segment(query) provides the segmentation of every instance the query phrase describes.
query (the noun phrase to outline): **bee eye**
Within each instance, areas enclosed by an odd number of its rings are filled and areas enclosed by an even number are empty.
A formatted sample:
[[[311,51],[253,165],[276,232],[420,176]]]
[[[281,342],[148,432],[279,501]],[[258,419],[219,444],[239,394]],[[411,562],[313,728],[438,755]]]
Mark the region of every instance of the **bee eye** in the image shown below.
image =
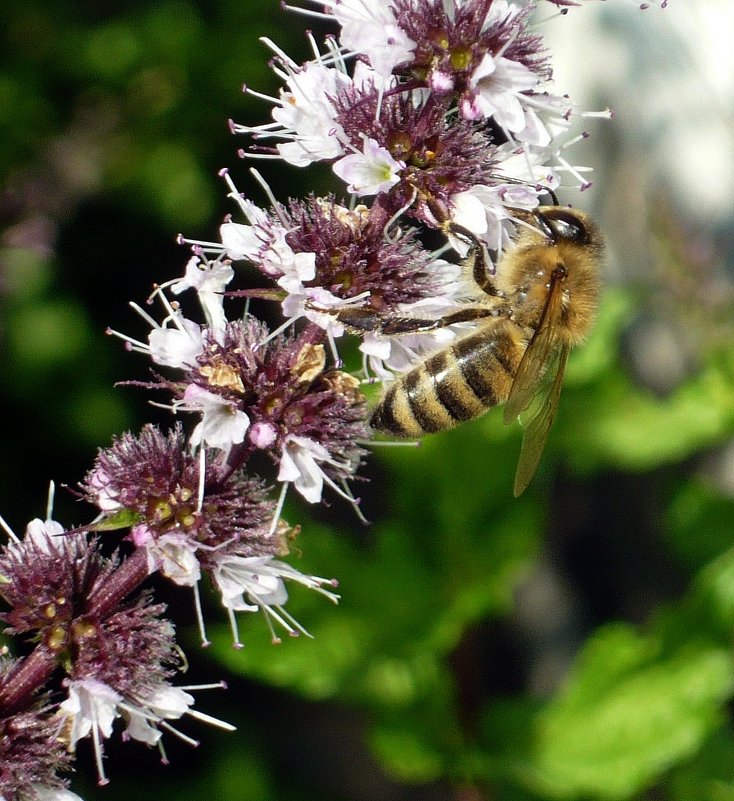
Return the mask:
[[[586,228],[580,219],[570,211],[560,209],[554,211],[552,215],[545,214],[548,225],[552,232],[556,241],[561,240],[567,240],[581,244],[587,243],[589,238]]]

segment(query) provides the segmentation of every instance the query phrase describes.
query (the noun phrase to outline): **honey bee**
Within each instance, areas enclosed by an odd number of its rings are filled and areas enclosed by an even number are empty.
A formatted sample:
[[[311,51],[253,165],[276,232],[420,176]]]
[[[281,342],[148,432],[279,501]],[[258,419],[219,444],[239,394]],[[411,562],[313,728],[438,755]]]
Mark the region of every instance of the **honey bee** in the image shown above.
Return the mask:
[[[476,289],[473,301],[435,321],[405,317],[383,318],[363,308],[341,309],[337,317],[351,329],[378,332],[389,335],[433,330],[460,322],[475,322],[475,328],[395,379],[371,415],[372,427],[404,439],[444,430],[478,416],[495,405],[504,403],[504,424],[520,419],[525,431],[514,482],[514,494],[519,497],[535,474],[557,408],[568,351],[583,340],[593,324],[599,295],[599,266],[603,249],[602,235],[591,219],[581,210],[554,205],[527,212],[516,210],[516,217],[524,223],[514,243],[501,256],[494,276],[489,272],[476,243],[465,266]]]

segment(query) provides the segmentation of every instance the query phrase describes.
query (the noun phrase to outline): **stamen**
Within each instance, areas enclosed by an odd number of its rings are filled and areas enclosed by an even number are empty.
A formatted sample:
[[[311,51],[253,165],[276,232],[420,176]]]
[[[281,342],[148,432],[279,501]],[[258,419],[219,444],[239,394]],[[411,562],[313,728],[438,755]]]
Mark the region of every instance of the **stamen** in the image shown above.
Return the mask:
[[[168,759],[167,754],[164,747],[162,738],[160,738],[157,744],[160,756],[161,756],[161,763],[165,766],[169,765],[170,763]]]
[[[402,231],[396,224],[398,220],[414,203],[418,195],[418,190],[414,186],[412,195],[409,201],[402,207],[388,220],[383,229],[383,239],[389,244],[395,244],[400,240]],[[396,228],[396,234],[394,238],[390,235],[390,229],[394,224]]]
[[[307,631],[294,620],[289,621],[288,616],[282,606],[275,607],[267,606],[260,604],[262,610],[287,631],[292,636],[298,636],[299,632],[303,633],[307,636],[311,636]]]
[[[283,482],[276,506],[272,522],[266,536],[268,538],[272,537],[276,530],[281,514],[290,482]]]
[[[361,499],[355,498],[351,490],[346,481],[343,477],[340,482],[340,483],[347,497],[351,499],[351,504],[359,520],[365,525],[369,525],[369,521],[363,514],[359,505]]]
[[[284,331],[294,323],[294,318],[288,318],[285,322],[272,331],[262,340],[257,344],[257,348],[260,348],[265,345],[276,337]]]
[[[227,612],[233,639],[233,647],[238,650],[243,648],[244,646],[240,639],[237,621],[234,611],[228,608]]]
[[[306,37],[311,47],[312,52],[314,56],[314,60],[319,63],[322,63],[322,57],[320,52],[315,38],[310,30],[306,32]]]
[[[269,185],[257,169],[251,168],[250,173],[260,185],[265,193],[272,207],[279,219],[283,227],[288,228],[289,222],[283,214],[276,198]]]
[[[266,623],[271,636],[271,643],[275,645],[279,645],[282,641],[280,637],[276,633],[272,621],[270,617],[268,608],[260,604],[260,610],[263,612]]]
[[[293,630],[296,630],[308,638],[313,639],[313,635],[300,624],[286,609],[279,605],[278,610],[282,615],[285,620],[289,623]]]
[[[408,440],[410,441],[398,440],[393,441],[389,440],[366,440],[360,439],[356,442],[365,446],[380,447],[420,447],[422,443],[420,441]]]
[[[95,710],[91,728],[93,743],[93,747],[95,758],[95,763],[97,770],[98,777],[97,786],[106,786],[109,782],[109,780],[105,774],[102,762],[102,758],[103,754],[101,741],[100,741],[98,724]]]
[[[334,335],[330,327],[327,331],[327,341],[329,345],[331,351],[335,369],[340,369],[343,365],[343,361],[339,355]]]
[[[5,531],[8,536],[10,540],[16,544],[20,544],[21,540],[17,537],[13,531],[2,516],[0,514],[0,527]]]
[[[164,720],[162,720],[159,725],[159,729],[164,729],[192,747],[196,748],[200,745],[200,741],[197,740],[186,735]]]
[[[205,625],[198,582],[196,582],[192,588],[194,596],[195,615],[201,640],[201,647],[204,648],[209,647],[211,643],[206,634]]]
[[[52,479],[49,483],[49,487],[47,500],[46,513],[46,520],[52,520],[55,491],[55,484]]]
[[[212,716],[194,709],[189,708],[186,713],[189,716],[200,721],[226,731],[232,732],[237,730],[235,726]]]
[[[317,19],[322,20],[334,21],[333,15],[329,14],[321,13],[283,3],[282,6],[283,9],[300,15]],[[326,6],[326,3],[322,4]]]
[[[247,86],[243,86],[243,92],[252,97],[266,101],[275,105],[282,105],[282,100],[277,97],[268,95],[264,93],[251,89]],[[273,123],[264,124],[256,127],[275,127],[280,124],[274,121]],[[239,133],[241,131],[232,131],[235,133]],[[245,126],[237,126],[240,127],[247,127]]]
[[[579,183],[581,190],[586,189],[591,186],[591,182],[587,181],[582,177],[581,172],[591,172],[591,168],[587,167],[574,167],[558,154],[558,159],[562,166],[560,167],[556,167],[556,169],[562,169],[568,172],[576,178]]]
[[[199,478],[197,498],[197,513],[202,511],[205,487],[206,451],[205,453],[205,448],[201,447],[199,453]]]
[[[224,169],[219,172],[219,176],[223,178],[230,190],[228,197],[232,198],[238,205],[250,223],[254,222],[250,217],[248,209],[243,196],[237,189],[227,169]]]
[[[295,72],[300,72],[301,70],[298,64],[291,59],[287,54],[268,37],[260,37],[259,41],[274,52],[282,61],[286,67],[290,67]]]
[[[582,112],[579,116],[586,118],[593,118],[612,119],[614,116],[614,112],[612,109],[608,108],[603,110],[597,111],[590,111]]]
[[[141,307],[135,302],[132,301],[127,304],[152,327],[150,328],[158,328],[162,326]],[[119,336],[130,341],[136,342],[125,335],[119,334],[114,331],[110,331],[115,335]]]
[[[215,690],[227,690],[227,685],[225,681],[220,681],[206,684],[188,685],[180,685],[176,688],[187,692],[190,691],[198,691],[214,689]]]

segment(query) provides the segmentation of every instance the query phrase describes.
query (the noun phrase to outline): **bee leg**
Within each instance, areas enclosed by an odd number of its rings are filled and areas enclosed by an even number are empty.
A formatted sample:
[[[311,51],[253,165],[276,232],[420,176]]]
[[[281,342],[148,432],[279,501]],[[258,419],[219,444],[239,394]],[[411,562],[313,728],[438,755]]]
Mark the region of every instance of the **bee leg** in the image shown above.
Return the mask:
[[[361,308],[346,308],[328,312],[349,329],[356,332],[375,332],[386,335],[391,335],[426,332],[446,327],[455,323],[468,322],[488,317],[499,316],[498,310],[480,306],[463,308],[435,319],[426,319],[410,317],[395,317],[383,316],[369,309]]]
[[[479,289],[491,296],[498,296],[499,292],[492,281],[495,270],[488,255],[486,246],[474,233],[460,225],[453,223],[449,225],[451,232],[469,241],[473,247],[465,264],[466,268],[471,270],[472,279]]]

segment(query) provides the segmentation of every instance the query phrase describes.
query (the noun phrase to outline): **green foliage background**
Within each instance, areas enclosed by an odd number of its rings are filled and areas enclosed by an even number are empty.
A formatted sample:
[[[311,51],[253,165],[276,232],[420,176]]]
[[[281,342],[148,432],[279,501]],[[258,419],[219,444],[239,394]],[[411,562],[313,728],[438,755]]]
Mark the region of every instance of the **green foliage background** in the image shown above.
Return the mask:
[[[734,734],[730,711],[734,688],[734,504],[726,457],[734,429],[734,346],[730,329],[731,295],[722,291],[711,308],[691,290],[715,275],[732,286],[721,250],[705,264],[687,260],[674,198],[651,207],[639,264],[626,265],[634,279],[609,284],[594,335],[572,358],[558,416],[539,474],[521,500],[510,493],[520,433],[504,427],[497,413],[425,441],[421,448],[378,450],[364,471],[371,481],[359,488],[371,526],[364,528],[336,503],[326,510],[291,506],[285,517],[304,526],[292,561],[303,571],[340,577],[340,607],[294,590],[291,610],[314,636],[272,645],[261,618],[243,621],[246,649],[236,652],[222,626],[209,653],[199,653],[188,598],[165,590],[191,663],[190,682],[227,675],[230,690],[201,696],[198,705],[239,725],[234,736],[199,727],[200,748],[193,751],[168,738],[169,768],[138,744],[109,745],[110,788],[95,788],[91,762],[83,756],[72,787],[88,801],[131,797],[320,800],[570,801],[574,799],[734,800]],[[111,389],[114,381],[144,377],[145,365],[102,334],[107,325],[141,337],[146,333],[126,304],[146,298],[151,284],[179,274],[187,257],[174,234],[210,239],[228,208],[217,169],[229,164],[239,185],[258,200],[225,121],[261,122],[268,110],[239,93],[243,80],[260,91],[275,91],[258,36],[270,36],[297,60],[308,56],[299,19],[270,3],[241,0],[100,3],[65,0],[5,0],[0,6],[0,219],[4,228],[0,253],[0,395],[3,453],[0,469],[0,512],[18,530],[43,511],[48,478],[74,485],[112,435],[156,417],[132,389]],[[661,391],[635,369],[634,331],[652,317],[670,331],[687,357],[681,374]],[[329,189],[324,173],[269,167],[266,175],[280,198]],[[61,491],[55,517],[68,523],[82,522],[87,512]],[[221,620],[213,602],[207,619]]]

